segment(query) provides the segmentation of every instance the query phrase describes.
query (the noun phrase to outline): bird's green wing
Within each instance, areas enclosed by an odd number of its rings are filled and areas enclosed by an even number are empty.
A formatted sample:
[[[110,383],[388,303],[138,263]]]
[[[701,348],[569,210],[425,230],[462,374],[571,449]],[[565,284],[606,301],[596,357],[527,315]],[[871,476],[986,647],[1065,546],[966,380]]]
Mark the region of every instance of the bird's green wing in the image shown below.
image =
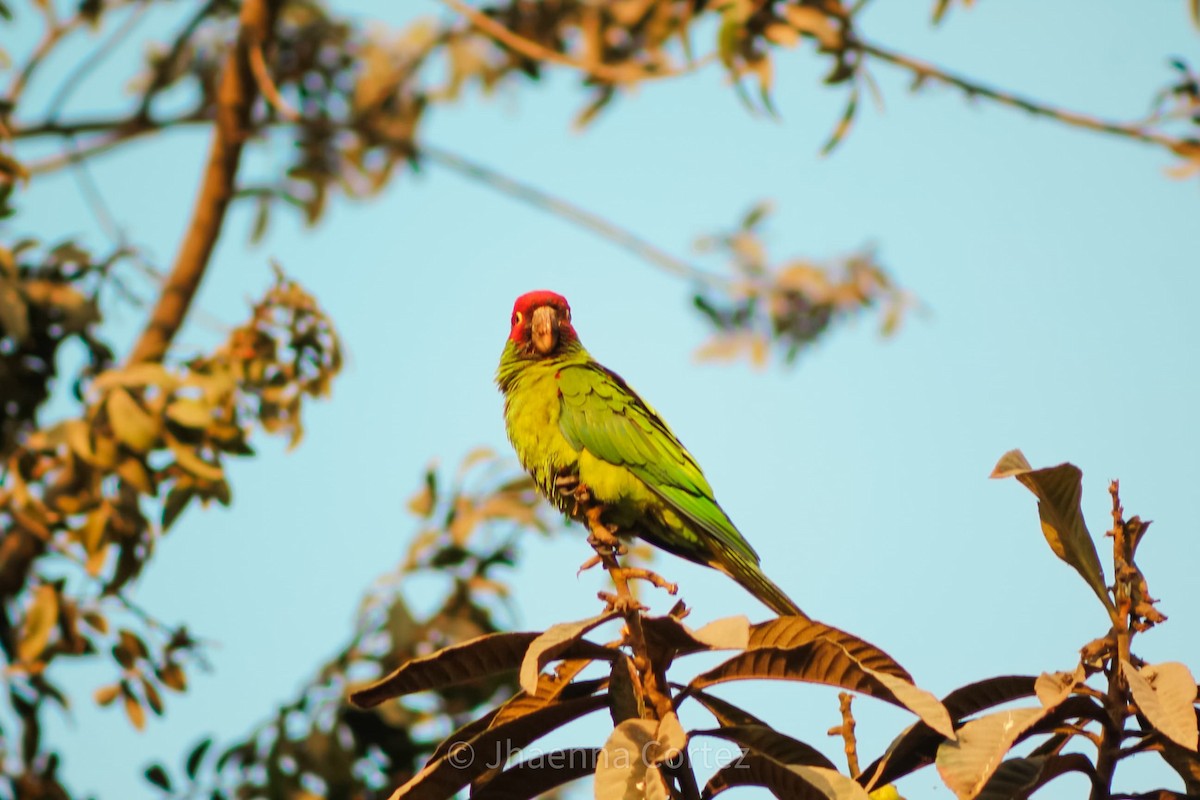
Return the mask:
[[[608,463],[627,468],[674,511],[724,546],[756,564],[759,558],[714,499],[713,491],[696,462],[654,410],[639,397],[618,375],[593,362],[563,367],[558,373],[558,386],[561,398],[559,425],[562,433],[574,449],[583,450]]]

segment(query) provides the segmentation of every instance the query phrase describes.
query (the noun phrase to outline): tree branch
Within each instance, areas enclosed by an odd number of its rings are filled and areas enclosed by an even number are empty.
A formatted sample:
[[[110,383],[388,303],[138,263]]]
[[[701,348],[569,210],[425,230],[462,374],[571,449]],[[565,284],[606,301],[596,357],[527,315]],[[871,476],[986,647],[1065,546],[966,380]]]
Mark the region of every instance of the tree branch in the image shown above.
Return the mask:
[[[63,38],[79,26],[82,21],[80,15],[75,15],[64,21],[59,21],[53,3],[35,3],[45,17],[45,33],[24,65],[16,74],[5,97],[5,105],[10,109],[15,108],[23,92],[30,82],[35,72]]]
[[[1187,156],[1195,145],[1181,139],[1134,124],[1114,122],[1059,108],[1017,94],[994,88],[940,67],[866,41],[854,40],[847,44],[862,53],[902,68],[912,73],[918,81],[931,80],[960,89],[970,97],[979,96],[1007,106],[1017,108],[1034,115],[1052,119],[1070,126],[1119,136],[1161,146],[1179,155]]]
[[[614,65],[599,62],[588,64],[576,60],[567,55],[518,34],[482,12],[459,0],[441,0],[448,6],[466,18],[472,26],[508,49],[531,60],[552,63],[576,69],[603,83],[612,84],[633,83],[652,78],[672,77],[683,73],[676,70],[651,71],[632,64]]]
[[[253,48],[267,46],[272,38],[275,19],[282,0],[246,0],[240,11],[238,37],[225,62],[217,92],[214,132],[204,177],[190,223],[173,266],[149,320],[129,357],[130,363],[161,360],[183,322],[213,252],[233,193],[242,150],[252,132],[250,124],[252,106],[257,94],[257,85],[250,66],[250,53]]]
[[[98,65],[102,62],[122,43],[141,21],[150,7],[150,3],[145,0],[140,0],[122,22],[104,42],[76,65],[71,72],[58,87],[48,105],[45,118],[51,121],[56,120],[63,106],[82,81],[92,74]]]
[[[422,144],[418,149],[419,156],[542,211],[558,216],[586,229],[671,274],[710,285],[723,286],[729,284],[729,279],[700,269],[590,211],[447,150]]]

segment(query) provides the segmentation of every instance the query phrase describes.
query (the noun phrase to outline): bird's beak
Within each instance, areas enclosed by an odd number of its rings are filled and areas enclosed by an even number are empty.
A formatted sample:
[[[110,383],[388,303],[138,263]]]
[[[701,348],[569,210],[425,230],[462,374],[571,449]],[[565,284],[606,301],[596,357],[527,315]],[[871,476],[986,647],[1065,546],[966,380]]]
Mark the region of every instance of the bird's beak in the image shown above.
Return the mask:
[[[531,341],[535,350],[543,356],[549,353],[557,346],[559,335],[559,319],[557,310],[551,305],[542,305],[533,311],[531,322]]]

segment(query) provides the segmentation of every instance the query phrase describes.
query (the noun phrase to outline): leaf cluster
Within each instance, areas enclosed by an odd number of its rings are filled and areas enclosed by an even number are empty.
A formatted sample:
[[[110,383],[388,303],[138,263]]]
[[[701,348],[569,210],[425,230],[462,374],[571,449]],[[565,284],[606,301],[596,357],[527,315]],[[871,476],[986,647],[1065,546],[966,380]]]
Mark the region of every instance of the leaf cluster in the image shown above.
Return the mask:
[[[897,286],[871,250],[856,253],[828,267],[803,259],[792,259],[772,265],[762,230],[773,208],[765,202],[752,207],[735,230],[699,239],[696,247],[703,252],[715,252],[727,258],[735,275],[729,288],[721,293],[702,289],[692,300],[716,332],[697,352],[699,359],[728,360],[746,356],[755,366],[765,366],[773,347],[777,348],[785,364],[793,364],[803,351],[826,335],[834,322],[855,317],[870,310],[878,310],[882,335],[895,333],[915,299]]]
[[[194,660],[197,643],[184,627],[165,626],[126,599],[122,592],[147,566],[158,540],[193,501],[231,503],[224,460],[253,453],[247,441],[255,427],[299,440],[303,398],[323,395],[340,366],[340,347],[331,324],[308,294],[280,274],[266,296],[254,305],[250,320],[232,331],[224,345],[175,369],[154,362],[108,368],[82,383],[82,414],[31,432],[6,453],[0,493],[0,646],[10,678],[8,697],[24,728],[20,767],[29,780],[55,781],[40,752],[38,713],[46,702],[68,708],[68,699],[50,679],[54,662],[110,652],[117,677],[96,691],[96,701],[105,706],[119,699],[133,725],[143,727],[147,711],[162,714],[164,690],[186,691],[186,662]]]
[[[527,476],[512,474],[510,465],[483,450],[470,454],[452,475],[432,468],[424,476],[421,490],[410,500],[410,510],[419,520],[419,530],[397,570],[382,577],[362,601],[353,638],[320,668],[299,694],[242,739],[219,744],[207,736],[181,759],[181,770],[157,762],[146,767],[145,778],[165,792],[192,797],[309,797],[358,798],[410,779],[439,748],[444,733],[469,722],[518,689],[516,677],[481,670],[476,681],[440,686],[413,701],[363,709],[349,703],[346,695],[371,679],[440,647],[453,651],[464,642],[500,633],[519,536],[553,530]],[[411,611],[408,582],[413,576],[448,576],[443,594],[426,617]],[[464,523],[463,509],[469,509],[470,523]]]
[[[915,685],[910,674],[879,648],[855,636],[804,616],[783,617],[752,625],[743,617],[723,619],[693,630],[683,622],[687,611],[681,602],[667,616],[648,616],[640,607],[612,606],[599,616],[528,632],[490,632],[411,659],[377,681],[351,693],[350,700],[362,708],[390,708],[394,698],[516,677],[520,690],[485,714],[467,722],[443,740],[420,770],[401,783],[391,797],[449,798],[467,787],[476,798],[528,798],[592,774],[597,798],[709,798],[738,786],[761,786],[778,796],[841,799],[896,796],[893,782],[932,764],[959,800],[1026,798],[1065,773],[1082,773],[1093,785],[1093,798],[1108,798],[1117,767],[1137,754],[1156,753],[1180,775],[1189,794],[1198,790],[1197,683],[1186,666],[1173,662],[1146,664],[1130,648],[1135,634],[1163,621],[1134,557],[1148,525],[1136,517],[1125,520],[1113,485],[1114,585],[1106,586],[1098,554],[1082,519],[1080,470],[1069,464],[1034,471],[1016,450],[1000,461],[993,476],[1017,478],[1038,497],[1043,532],[1053,552],[1075,569],[1100,599],[1112,626],[1107,636],[1085,645],[1073,669],[1034,676],[999,676],[969,683],[939,700]],[[804,682],[832,686],[905,708],[918,718],[861,772],[854,756],[847,775],[818,749],[710,692],[718,684],[748,680]],[[613,728],[604,743],[582,743],[525,758],[522,750],[568,723],[600,711],[608,711]],[[718,768],[701,788],[688,758],[689,744],[713,738],[736,745],[736,756]],[[680,681],[664,681],[688,655],[731,650],[725,661]],[[677,713],[689,701],[708,712],[714,726],[684,730]],[[850,757],[854,752],[853,718],[845,701],[841,729]],[[609,642],[592,636],[623,617],[627,625]],[[652,696],[666,685],[673,688],[665,707]],[[1184,796],[1162,788],[1158,796]]]

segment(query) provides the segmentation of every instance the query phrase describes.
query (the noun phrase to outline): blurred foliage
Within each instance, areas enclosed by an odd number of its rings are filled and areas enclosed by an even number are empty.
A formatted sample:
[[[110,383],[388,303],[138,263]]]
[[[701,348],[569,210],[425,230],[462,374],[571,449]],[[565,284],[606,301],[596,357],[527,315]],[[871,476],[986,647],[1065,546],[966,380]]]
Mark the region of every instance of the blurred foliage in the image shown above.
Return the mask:
[[[40,756],[37,712],[44,703],[66,706],[69,702],[51,678],[54,662],[109,651],[116,670],[115,681],[96,690],[96,700],[104,706],[119,699],[132,724],[141,728],[147,712],[163,713],[163,690],[185,691],[187,665],[196,644],[184,627],[167,627],[125,599],[121,592],[148,564],[157,541],[191,502],[230,504],[231,494],[223,460],[253,453],[247,441],[254,427],[285,435],[293,445],[302,435],[302,400],[325,395],[340,366],[340,347],[331,324],[310,296],[279,273],[274,286],[253,307],[250,320],[233,330],[224,345],[175,369],[152,363],[109,368],[81,383],[82,413],[32,432],[6,454],[0,494],[0,644],[8,666],[10,702],[25,724],[20,759],[5,765],[5,771],[25,781],[54,785],[53,763]],[[17,759],[17,750],[5,746],[6,760]]]
[[[518,688],[512,675],[485,676],[481,681],[444,687],[411,701],[362,710],[347,703],[348,692],[430,652],[499,631],[513,622],[504,609],[521,536],[550,533],[556,524],[528,478],[489,452],[480,450],[467,457],[451,480],[431,467],[408,506],[422,524],[399,568],[381,577],[363,598],[352,640],[323,665],[296,698],[241,740],[216,746],[211,738],[202,739],[181,761],[181,770],[157,762],[146,768],[146,779],[173,796],[223,798],[329,798],[335,800],[372,796],[412,777],[448,733],[498,704]],[[437,600],[422,591],[419,597],[407,584],[418,575],[447,577],[444,596]],[[413,600],[430,612],[413,612]]]
[[[682,623],[688,612],[682,600],[667,616],[651,617],[642,607],[609,598],[601,615],[535,632],[484,632],[406,661],[380,680],[349,695],[364,709],[396,709],[392,699],[476,685],[491,692],[502,678],[516,674],[520,689],[501,705],[445,737],[419,772],[405,777],[391,798],[450,798],[469,786],[471,798],[526,798],[590,775],[597,798],[711,798],[740,785],[765,787],[774,797],[849,800],[899,798],[893,782],[931,765],[958,799],[1029,797],[1064,774],[1077,771],[1089,779],[1096,800],[1112,797],[1190,798],[1200,786],[1197,683],[1188,667],[1178,662],[1147,663],[1131,647],[1136,635],[1165,621],[1135,560],[1149,524],[1124,514],[1116,482],[1111,484],[1113,586],[1107,586],[1096,546],[1082,519],[1082,471],[1070,464],[1034,470],[1016,450],[998,462],[993,478],[1015,477],[1037,497],[1042,531],[1053,553],[1070,565],[1102,602],[1108,634],[1084,645],[1073,668],[1028,676],[998,675],[957,688],[940,701],[914,684],[911,675],[883,651],[858,637],[803,616],[783,616],[753,626],[743,617],[720,619],[693,630]],[[842,724],[829,732],[843,738],[849,770],[842,773],[818,747],[792,737],[740,707],[707,692],[714,685],[743,680],[794,681],[833,686],[903,707],[917,716],[866,769],[858,769],[856,727],[848,694],[841,697]],[[1136,795],[1112,793],[1117,767],[1151,753],[1162,759],[1183,781],[1187,795],[1166,788]],[[571,721],[607,709],[613,725],[605,740],[544,752],[530,746]],[[687,749],[710,746],[712,738],[729,745],[729,757],[701,788]],[[677,676],[676,660],[713,651],[733,651],[730,657],[684,679]],[[677,712],[689,700],[709,714],[715,727],[684,730]],[[618,620],[625,624],[617,639],[604,644],[590,635]]]
[[[916,299],[897,287],[870,250],[855,254],[828,268],[803,259],[788,260],[776,266],[770,263],[761,228],[771,212],[771,205],[764,203],[751,208],[734,232],[702,238],[696,243],[699,251],[719,253],[731,262],[736,276],[724,292],[702,291],[694,296],[694,303],[716,330],[714,337],[697,351],[700,358],[726,360],[747,355],[756,366],[765,366],[772,345],[780,349],[784,363],[792,363],[805,348],[824,337],[833,322],[876,308],[882,317],[881,331],[884,336],[893,334]]]
[[[83,375],[92,374],[111,365],[113,357],[110,347],[98,339],[95,328],[100,319],[96,301],[99,288],[124,254],[121,250],[97,262],[89,252],[69,240],[44,251],[32,240],[16,242],[11,248],[0,245],[0,398],[0,456],[8,456],[20,438],[36,427],[38,409],[48,400],[57,375],[59,347],[73,340],[83,344],[88,362]],[[80,376],[71,385],[78,398]]]

